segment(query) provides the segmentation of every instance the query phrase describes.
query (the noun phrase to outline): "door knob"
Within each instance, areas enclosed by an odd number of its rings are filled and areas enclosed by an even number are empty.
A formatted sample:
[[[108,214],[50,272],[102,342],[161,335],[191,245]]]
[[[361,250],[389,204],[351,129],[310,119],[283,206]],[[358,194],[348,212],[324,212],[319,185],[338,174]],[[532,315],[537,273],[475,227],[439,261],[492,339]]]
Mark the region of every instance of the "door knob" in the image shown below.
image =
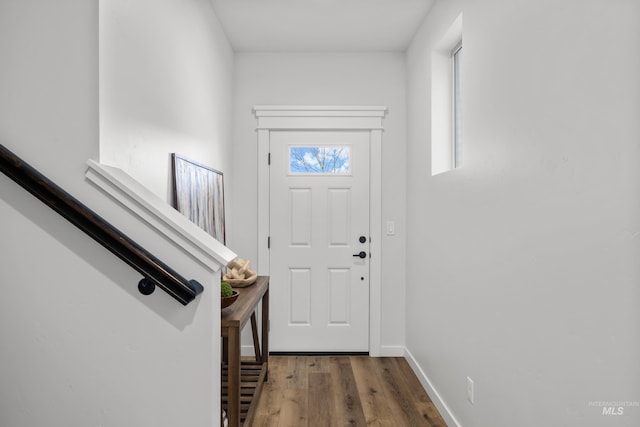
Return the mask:
[[[358,257],[362,259],[366,258],[367,254],[365,253],[367,252],[361,251],[357,254],[353,254],[353,257]]]

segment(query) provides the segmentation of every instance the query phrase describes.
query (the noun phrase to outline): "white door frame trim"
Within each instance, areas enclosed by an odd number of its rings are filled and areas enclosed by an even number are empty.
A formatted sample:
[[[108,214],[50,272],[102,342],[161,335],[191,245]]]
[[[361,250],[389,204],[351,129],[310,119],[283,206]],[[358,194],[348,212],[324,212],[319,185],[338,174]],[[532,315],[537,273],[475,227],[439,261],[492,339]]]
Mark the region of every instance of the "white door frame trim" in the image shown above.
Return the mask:
[[[292,130],[356,130],[370,132],[370,250],[372,255],[370,259],[370,296],[369,355],[375,357],[381,356],[381,264],[380,260],[382,236],[381,200],[382,184],[382,121],[388,111],[386,106],[303,106],[255,105],[252,110],[257,119],[258,151],[258,252],[257,270],[260,275],[269,275],[270,255],[268,247],[269,229],[269,205],[270,195],[268,162],[270,147],[270,135],[271,131]]]

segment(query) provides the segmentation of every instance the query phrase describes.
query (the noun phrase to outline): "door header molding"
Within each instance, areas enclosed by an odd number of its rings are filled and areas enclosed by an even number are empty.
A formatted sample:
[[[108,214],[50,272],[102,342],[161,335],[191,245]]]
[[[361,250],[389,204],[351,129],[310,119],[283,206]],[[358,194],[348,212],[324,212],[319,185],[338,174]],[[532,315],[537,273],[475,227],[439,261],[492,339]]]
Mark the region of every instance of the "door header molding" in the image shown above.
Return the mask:
[[[257,130],[286,130],[290,129],[323,130],[383,130],[382,121],[387,113],[387,106],[295,106],[273,105],[255,105],[252,110],[258,121]]]

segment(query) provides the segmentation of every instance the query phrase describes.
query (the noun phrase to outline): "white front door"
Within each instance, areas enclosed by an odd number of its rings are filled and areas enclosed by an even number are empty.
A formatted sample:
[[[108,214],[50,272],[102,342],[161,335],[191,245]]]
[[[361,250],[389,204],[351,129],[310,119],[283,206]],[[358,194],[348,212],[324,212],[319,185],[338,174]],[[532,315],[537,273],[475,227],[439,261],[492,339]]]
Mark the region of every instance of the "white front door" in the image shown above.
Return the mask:
[[[273,131],[270,138],[270,261],[271,311],[270,346],[273,351],[328,352],[364,352],[369,350],[369,157],[370,131]]]

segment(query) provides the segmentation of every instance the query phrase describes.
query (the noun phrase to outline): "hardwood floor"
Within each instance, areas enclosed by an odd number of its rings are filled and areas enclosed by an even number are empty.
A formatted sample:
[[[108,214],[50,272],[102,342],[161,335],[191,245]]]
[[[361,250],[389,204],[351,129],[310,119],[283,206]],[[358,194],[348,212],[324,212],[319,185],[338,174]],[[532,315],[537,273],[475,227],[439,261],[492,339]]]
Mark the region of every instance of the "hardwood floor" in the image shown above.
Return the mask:
[[[329,356],[271,356],[269,362],[269,381],[264,385],[252,426],[289,427],[379,426],[384,427],[446,427],[445,423],[404,358],[337,357]]]

